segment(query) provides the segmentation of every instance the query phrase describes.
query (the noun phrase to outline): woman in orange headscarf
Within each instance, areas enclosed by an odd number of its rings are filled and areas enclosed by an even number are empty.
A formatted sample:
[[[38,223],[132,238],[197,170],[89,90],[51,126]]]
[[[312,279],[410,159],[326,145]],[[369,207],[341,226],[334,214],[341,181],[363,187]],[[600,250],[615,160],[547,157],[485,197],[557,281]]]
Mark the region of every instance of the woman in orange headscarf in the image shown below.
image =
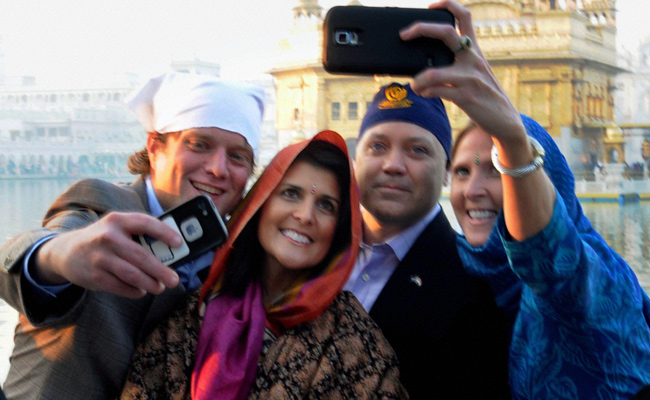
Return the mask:
[[[208,277],[202,289],[188,298],[188,307],[182,309],[156,328],[135,354],[122,398],[227,399],[263,398],[407,398],[400,383],[396,356],[381,332],[351,293],[341,291],[356,260],[361,232],[358,190],[344,140],[335,132],[323,131],[310,140],[289,146],[278,153],[228,221],[229,237],[224,246],[217,251]]]

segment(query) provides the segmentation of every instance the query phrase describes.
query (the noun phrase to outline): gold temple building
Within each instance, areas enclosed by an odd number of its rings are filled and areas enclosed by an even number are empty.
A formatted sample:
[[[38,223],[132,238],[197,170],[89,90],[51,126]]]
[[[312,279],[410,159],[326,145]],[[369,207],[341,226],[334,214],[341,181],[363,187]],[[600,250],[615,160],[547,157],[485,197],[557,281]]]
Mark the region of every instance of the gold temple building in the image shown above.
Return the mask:
[[[622,163],[625,158],[624,141],[614,123],[614,95],[616,74],[625,71],[617,66],[615,0],[582,0],[580,5],[574,0],[458,0],[471,11],[479,44],[495,74],[519,111],[537,120],[556,140],[571,165],[578,166],[594,158],[604,162]],[[323,11],[317,0],[298,0],[293,10],[294,23],[287,38],[279,43],[282,62],[270,71],[276,88],[276,128],[280,147],[301,139],[311,137],[320,130],[331,129],[341,133],[353,149],[362,117],[374,94],[381,85],[394,81],[406,83],[408,78],[337,75],[328,74],[321,64]],[[456,106],[445,102],[454,132],[463,127],[468,119]],[[362,5],[356,0],[348,4]]]

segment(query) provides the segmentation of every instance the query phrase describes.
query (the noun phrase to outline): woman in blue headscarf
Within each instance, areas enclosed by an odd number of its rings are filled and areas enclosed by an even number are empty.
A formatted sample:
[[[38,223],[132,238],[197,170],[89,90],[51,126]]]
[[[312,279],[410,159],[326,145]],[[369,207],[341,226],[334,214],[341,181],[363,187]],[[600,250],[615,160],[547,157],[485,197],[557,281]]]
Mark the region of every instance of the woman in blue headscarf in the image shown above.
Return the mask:
[[[531,119],[520,115],[495,77],[478,47],[469,11],[451,0],[446,0],[430,7],[448,9],[457,19],[458,31],[441,25],[418,23],[402,31],[402,38],[408,40],[423,36],[441,39],[456,53],[452,67],[426,70],[414,77],[410,87],[421,96],[442,98],[453,102],[467,114],[474,124],[458,139],[452,154],[452,204],[465,235],[458,238],[459,253],[467,270],[489,281],[499,305],[510,316],[513,326],[509,362],[509,377],[514,399],[628,399],[650,382],[650,302],[630,267],[603,240],[583,214],[574,192],[574,180],[568,165],[553,140],[544,129]]]
[[[518,177],[511,176],[513,169],[502,172],[498,155],[492,157],[493,137],[472,123],[457,136],[452,152],[451,172],[452,178],[450,198],[464,235],[458,238],[459,253],[467,270],[473,275],[485,278],[494,290],[497,302],[513,320],[513,330],[509,359],[509,377],[514,399],[606,398],[611,399],[629,399],[645,384],[650,383],[650,302],[631,268],[598,234],[584,215],[574,191],[574,179],[565,159],[547,132],[532,119],[521,116],[529,138],[535,139],[544,150],[543,164]],[[550,190],[554,193],[550,217],[542,229],[524,238],[514,238],[510,226],[531,223],[549,211],[543,196]],[[518,186],[525,186],[527,180],[537,180],[539,186],[522,188],[532,197],[518,196]],[[506,209],[506,202],[523,197]],[[510,223],[514,214],[520,222]]]

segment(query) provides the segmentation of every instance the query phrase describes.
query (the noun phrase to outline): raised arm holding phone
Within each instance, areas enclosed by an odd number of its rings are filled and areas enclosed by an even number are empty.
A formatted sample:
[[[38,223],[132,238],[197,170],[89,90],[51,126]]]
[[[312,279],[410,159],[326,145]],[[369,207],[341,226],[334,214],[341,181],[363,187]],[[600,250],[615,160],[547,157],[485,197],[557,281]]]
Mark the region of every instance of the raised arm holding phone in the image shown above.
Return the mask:
[[[457,25],[417,22],[403,28],[399,36],[406,41],[428,38],[442,40],[454,54],[453,65],[421,69],[406,87],[395,83],[381,88],[363,121],[357,148],[356,168],[363,208],[365,245],[346,288],[353,291],[380,326],[399,357],[402,381],[413,398],[468,398],[497,393],[499,380],[510,383],[509,390],[498,392],[497,398],[594,398],[600,394],[627,399],[647,383],[649,302],[628,266],[603,242],[582,214],[570,184],[561,186],[562,198],[543,169],[544,149],[530,143],[529,133],[547,145],[559,177],[567,171],[550,136],[533,121],[520,115],[499,83],[477,44],[470,11],[451,0],[433,4],[431,8],[450,11]],[[443,98],[462,109],[495,148],[491,160],[501,173],[503,212],[500,239],[496,238],[497,255],[485,253],[458,239],[458,255],[463,263],[454,263],[452,251],[441,245],[450,228],[440,222],[443,213],[425,207],[432,199],[418,195],[418,188],[433,183],[433,201],[437,202],[445,161],[451,161],[441,131],[446,115],[433,124],[425,122],[436,110],[416,111],[417,105]],[[570,243],[573,256],[558,250],[558,240],[543,235],[560,220],[579,231]],[[500,348],[487,340],[501,337],[500,325],[504,314],[515,331],[508,331],[508,344]],[[491,315],[494,324],[484,324],[479,317],[465,325],[459,324],[479,309],[474,300],[486,307],[480,315]],[[452,363],[463,358],[464,347],[473,346],[474,358],[461,366]],[[534,282],[546,268],[561,274],[549,281]],[[572,220],[562,220],[557,211],[569,203]],[[508,364],[509,377],[498,375],[504,355]],[[503,313],[488,313],[490,301],[496,301]],[[464,160],[485,164],[484,152]],[[491,362],[482,363],[487,347],[495,351]],[[479,219],[493,213],[487,209],[470,212]],[[600,306],[617,303],[617,312],[598,310]],[[448,154],[442,153],[426,133],[433,134]],[[482,284],[490,284],[489,301],[480,289]],[[608,270],[622,282],[615,283],[598,275],[608,276]],[[433,329],[421,329],[437,318]],[[442,364],[448,351],[456,355]],[[479,382],[477,376],[490,376],[486,382]],[[422,341],[423,332],[436,334]],[[477,282],[464,276],[459,269],[472,276]],[[508,254],[517,273],[508,265]],[[483,337],[471,337],[478,329]],[[416,335],[413,325],[421,327]],[[418,300],[430,296],[424,304]],[[629,289],[630,297],[621,295]],[[598,261],[602,255],[605,266]]]
[[[551,137],[539,124],[519,114],[498,82],[477,45],[469,11],[452,1],[444,1],[431,6],[448,9],[456,16],[458,31],[441,25],[415,24],[400,33],[405,40],[424,35],[442,39],[457,55],[452,67],[426,70],[415,76],[412,82],[413,90],[425,97],[440,97],[454,103],[471,118],[473,125],[457,138],[458,142],[452,151],[452,204],[466,236],[459,238],[459,253],[468,272],[489,282],[500,305],[514,320],[509,359],[509,377],[513,398],[521,399],[594,398],[628,399],[650,382],[650,301],[628,264],[607,245],[583,214],[575,192],[573,177],[564,158]],[[487,182],[499,182],[501,187],[489,189],[489,195],[496,205],[492,207],[485,200],[488,196]]]

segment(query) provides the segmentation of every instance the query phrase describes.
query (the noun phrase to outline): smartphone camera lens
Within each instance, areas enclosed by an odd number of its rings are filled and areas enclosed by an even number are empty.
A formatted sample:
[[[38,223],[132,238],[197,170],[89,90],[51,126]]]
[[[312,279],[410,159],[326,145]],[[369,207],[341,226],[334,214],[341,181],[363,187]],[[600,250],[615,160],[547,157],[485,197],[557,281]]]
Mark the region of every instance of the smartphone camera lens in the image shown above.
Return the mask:
[[[188,242],[192,242],[198,239],[203,236],[203,230],[199,221],[195,217],[191,217],[184,221],[180,225],[180,229],[183,235]]]
[[[345,45],[356,46],[358,43],[358,37],[357,33],[343,30],[339,30],[335,32],[335,42],[340,45]]]

